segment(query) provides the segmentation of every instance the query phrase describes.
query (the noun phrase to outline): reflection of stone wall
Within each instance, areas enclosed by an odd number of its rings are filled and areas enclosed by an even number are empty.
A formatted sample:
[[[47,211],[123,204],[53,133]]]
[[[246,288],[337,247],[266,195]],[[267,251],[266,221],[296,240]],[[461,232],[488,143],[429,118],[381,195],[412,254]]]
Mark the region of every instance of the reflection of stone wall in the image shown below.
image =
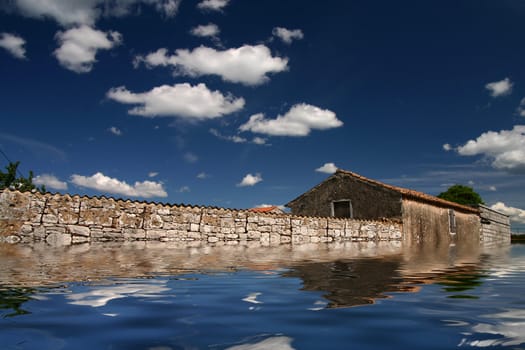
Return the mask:
[[[118,200],[111,198],[93,198],[55,194],[44,194],[3,190],[0,194],[0,240],[15,242],[26,242],[45,241],[52,244],[70,244],[101,241],[205,241],[211,243],[224,242],[257,241],[263,244],[298,243],[345,241],[385,241],[402,239],[402,228],[400,223],[387,221],[364,221],[329,218],[302,217],[285,214],[268,214],[218,208],[180,206]]]

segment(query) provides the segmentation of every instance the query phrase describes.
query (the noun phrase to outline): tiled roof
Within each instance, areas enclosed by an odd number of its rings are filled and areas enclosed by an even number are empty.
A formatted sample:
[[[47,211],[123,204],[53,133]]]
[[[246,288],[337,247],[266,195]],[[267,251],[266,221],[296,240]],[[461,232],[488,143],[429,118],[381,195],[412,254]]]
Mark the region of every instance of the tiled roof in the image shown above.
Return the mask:
[[[466,212],[479,213],[479,209],[472,207],[448,201],[437,197],[413,190],[386,184],[379,181],[370,179],[358,174],[342,169],[338,169],[334,175],[340,174],[354,178],[365,183],[387,189],[401,194],[403,198],[411,199],[447,208],[452,208]],[[304,194],[289,203],[290,204],[303,196]],[[307,193],[317,188],[320,184],[307,192]]]
[[[280,210],[277,206],[271,206],[267,207],[260,207],[248,209],[250,210],[248,211],[261,213],[266,213],[271,212],[277,209]]]

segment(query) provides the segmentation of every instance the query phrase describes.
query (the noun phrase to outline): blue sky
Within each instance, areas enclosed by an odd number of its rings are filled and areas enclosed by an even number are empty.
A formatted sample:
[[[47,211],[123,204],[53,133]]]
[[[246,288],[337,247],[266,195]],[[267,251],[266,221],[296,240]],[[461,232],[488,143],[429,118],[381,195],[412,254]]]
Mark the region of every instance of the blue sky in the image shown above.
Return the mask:
[[[11,160],[20,160],[22,174],[32,170],[50,191],[142,199],[165,202],[244,208],[268,204],[283,205],[326,178],[337,167],[392,184],[436,195],[455,183],[472,186],[488,204],[511,215],[517,228],[525,226],[525,91],[525,47],[522,42],[525,31],[525,2],[512,0],[476,1],[350,1],[132,0],[11,0],[0,4],[0,86],[2,126],[0,130],[0,147]]]

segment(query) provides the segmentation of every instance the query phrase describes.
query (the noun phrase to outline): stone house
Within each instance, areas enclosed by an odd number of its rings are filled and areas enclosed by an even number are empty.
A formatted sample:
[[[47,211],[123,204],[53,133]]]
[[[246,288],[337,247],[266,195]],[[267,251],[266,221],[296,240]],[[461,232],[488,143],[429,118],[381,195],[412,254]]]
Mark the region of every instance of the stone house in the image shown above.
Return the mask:
[[[419,242],[449,243],[465,241],[466,242],[490,240],[491,241],[510,241],[510,225],[508,216],[494,211],[486,207],[471,207],[451,202],[420,192],[391,185],[367,178],[349,171],[338,169],[335,173],[319,184],[285,205],[290,208],[293,215],[328,217],[343,217],[364,220],[377,220],[384,219],[402,221],[405,240],[408,244]]]

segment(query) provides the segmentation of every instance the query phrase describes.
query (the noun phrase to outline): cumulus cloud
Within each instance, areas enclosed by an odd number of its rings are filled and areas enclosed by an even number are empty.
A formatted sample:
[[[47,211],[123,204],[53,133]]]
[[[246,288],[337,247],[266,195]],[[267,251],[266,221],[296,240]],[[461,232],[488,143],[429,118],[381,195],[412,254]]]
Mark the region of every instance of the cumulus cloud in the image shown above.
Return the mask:
[[[111,126],[113,127],[108,128],[108,131],[117,136],[121,136],[122,135],[122,131],[116,127],[115,126]]]
[[[220,139],[230,141],[236,143],[246,143],[248,140],[245,138],[241,137],[237,135],[228,136],[224,135],[217,130],[212,128],[212,129],[209,130],[211,134],[215,136]]]
[[[152,178],[157,176],[159,173],[157,172],[149,172],[148,175],[148,177]]]
[[[98,50],[108,50],[120,44],[122,39],[120,33],[113,31],[105,32],[97,30],[85,25],[73,28],[63,32],[61,31],[57,32],[56,36],[59,46],[53,53],[63,67],[77,73],[86,73],[91,71],[96,60],[96,55]]]
[[[200,25],[191,29],[190,33],[195,36],[202,37],[213,37],[217,36],[220,32],[219,28],[216,24],[210,23],[206,25]]]
[[[236,185],[239,187],[253,186],[255,185],[263,180],[261,176],[262,175],[258,173],[254,175],[253,175],[250,173],[243,178],[241,182]]]
[[[491,206],[491,209],[501,212],[504,214],[509,216],[511,221],[519,223],[525,224],[525,210],[513,207],[507,206],[505,203],[501,202],[497,202],[497,203]]]
[[[237,143],[241,144],[248,143],[259,145],[268,145],[266,139],[261,137],[254,137],[251,141],[246,138],[242,137],[238,135],[230,135],[232,136],[222,134],[221,132],[216,129],[211,129],[209,130],[211,134],[222,140],[231,141],[229,142]]]
[[[454,148],[449,144],[447,143],[442,146],[443,148],[443,150],[448,151],[450,151]]]
[[[520,116],[525,117],[525,98],[523,98],[520,102],[520,103],[517,109],[517,112]]]
[[[184,160],[188,163],[196,163],[198,160],[199,159],[198,156],[191,152],[186,152],[183,156]]]
[[[182,193],[187,193],[191,192],[191,190],[189,186],[182,186],[182,188],[181,186],[177,192]]]
[[[266,119],[263,113],[252,115],[247,122],[238,128],[242,131],[248,131],[275,136],[307,136],[313,130],[324,130],[339,127],[343,125],[342,121],[338,120],[335,113],[327,109],[323,110],[315,106],[303,103],[292,106],[290,110],[285,115],[278,115],[276,119]]]
[[[258,137],[254,137],[252,140],[253,143],[256,144],[261,145],[265,145],[267,140],[264,138]]]
[[[224,7],[226,7],[228,4],[230,0],[202,0],[197,6],[199,9],[207,11],[222,11]]]
[[[489,83],[485,85],[485,89],[489,90],[491,96],[494,97],[498,97],[507,95],[511,94],[513,86],[513,84],[508,77],[504,79],[499,81]]]
[[[26,59],[26,51],[24,46],[26,42],[23,38],[15,34],[7,33],[5,32],[0,34],[0,47],[5,49],[13,56],[19,59]]]
[[[325,163],[324,165],[316,169],[315,170],[315,171],[330,174],[332,174],[336,172],[338,168],[337,167],[334,163]]]
[[[162,116],[167,117],[179,117],[191,119],[208,119],[217,118],[237,111],[243,108],[245,103],[244,98],[236,98],[231,95],[224,95],[218,91],[210,91],[204,83],[193,86],[187,83],[172,85],[164,85],[156,87],[149,91],[141,93],[134,93],[128,90],[124,86],[110,89],[107,93],[107,97],[121,103],[139,105],[129,110],[128,114],[150,117]]]
[[[288,58],[273,57],[270,50],[266,45],[244,45],[238,48],[232,48],[224,50],[219,50],[203,46],[198,47],[192,50],[182,49],[177,49],[173,55],[168,55],[168,50],[163,48],[144,56],[136,56],[134,60],[134,66],[138,67],[142,61],[149,68],[157,66],[173,66],[175,75],[184,75],[194,77],[206,75],[218,75],[225,81],[250,85],[259,85],[269,80],[268,74],[281,72],[287,70]]]
[[[502,130],[498,132],[490,131],[484,133],[474,140],[470,140],[462,146],[457,147],[457,152],[462,156],[484,155],[490,159],[494,168],[499,169],[513,171],[525,171],[525,125],[515,125],[512,130]]]
[[[155,197],[167,197],[167,193],[160,182],[146,181],[141,182],[137,181],[132,185],[130,185],[124,181],[109,177],[100,172],[98,172],[91,176],[84,176],[76,174],[72,175],[70,179],[70,182],[78,186],[97,190],[103,192],[128,196],[148,198]]]
[[[293,40],[299,40],[304,38],[304,34],[303,34],[302,30],[298,29],[291,30],[281,27],[275,27],[272,32],[272,34],[280,39],[285,43],[287,44],[291,44]]]
[[[77,25],[87,25],[92,26],[102,16],[115,16],[119,17],[128,15],[132,13],[140,13],[140,5],[145,4],[153,6],[158,11],[167,17],[172,17],[176,15],[180,4],[180,0],[77,0],[11,0],[7,6],[16,12],[27,17],[42,19],[49,18],[54,20],[62,26],[67,27]]]
[[[34,185],[43,185],[47,188],[50,188],[58,190],[67,190],[68,186],[66,182],[59,180],[56,176],[49,174],[44,174],[36,176],[33,180]]]
[[[200,173],[196,176],[198,179],[206,179],[210,177],[210,175],[204,172],[202,172]]]

